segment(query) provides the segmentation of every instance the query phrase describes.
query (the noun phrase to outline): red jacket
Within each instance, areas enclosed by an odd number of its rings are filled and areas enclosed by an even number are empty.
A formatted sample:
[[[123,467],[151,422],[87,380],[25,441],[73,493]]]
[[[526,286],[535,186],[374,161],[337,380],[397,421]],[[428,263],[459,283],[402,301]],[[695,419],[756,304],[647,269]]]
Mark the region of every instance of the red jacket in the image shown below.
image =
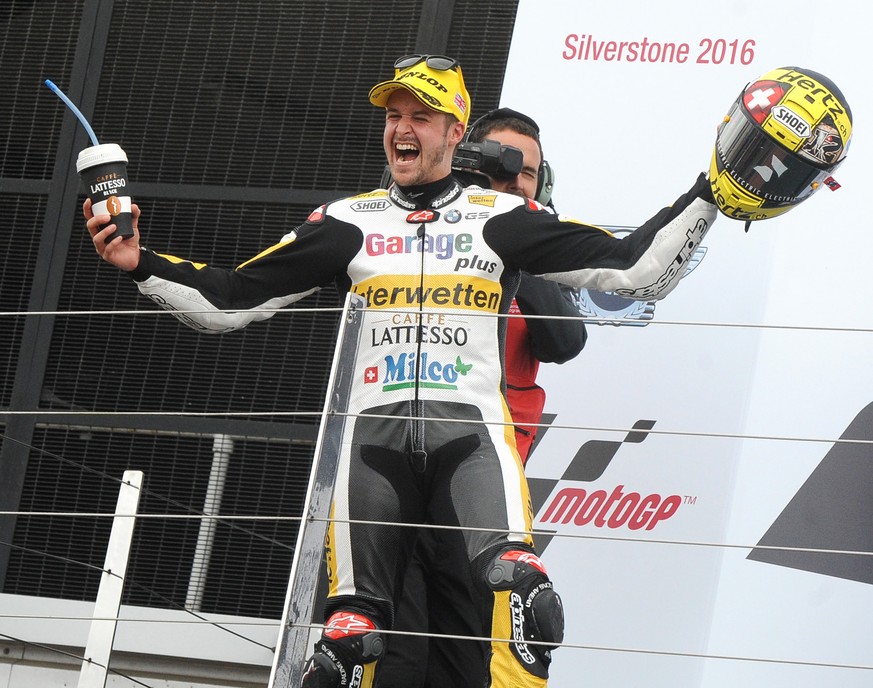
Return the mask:
[[[575,357],[584,347],[587,335],[583,320],[528,319],[511,316],[508,320],[505,347],[506,395],[516,430],[516,443],[522,463],[526,463],[536,438],[546,399],[545,391],[535,383],[540,362],[563,363]],[[520,286],[510,309],[510,315],[539,315],[580,316],[569,288],[523,273]]]

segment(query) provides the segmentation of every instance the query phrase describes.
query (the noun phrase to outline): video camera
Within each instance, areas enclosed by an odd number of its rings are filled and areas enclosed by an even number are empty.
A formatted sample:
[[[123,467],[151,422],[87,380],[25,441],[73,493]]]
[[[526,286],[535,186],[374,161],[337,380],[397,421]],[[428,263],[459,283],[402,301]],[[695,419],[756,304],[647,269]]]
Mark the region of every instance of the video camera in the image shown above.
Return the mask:
[[[481,142],[461,142],[457,147],[452,162],[452,168],[468,171],[477,172],[499,181],[510,181],[520,173],[523,167],[523,152],[516,147],[501,145],[498,141],[486,140]]]

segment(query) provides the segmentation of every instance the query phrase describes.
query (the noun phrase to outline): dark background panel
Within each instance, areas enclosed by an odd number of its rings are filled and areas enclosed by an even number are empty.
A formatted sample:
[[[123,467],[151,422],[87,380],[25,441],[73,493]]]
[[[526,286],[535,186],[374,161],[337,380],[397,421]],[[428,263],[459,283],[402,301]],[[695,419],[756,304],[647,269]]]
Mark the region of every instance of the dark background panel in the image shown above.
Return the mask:
[[[33,288],[37,246],[26,236],[24,241],[16,228],[29,228],[33,223],[42,224],[45,211],[45,198],[37,196],[25,196],[0,193],[0,214],[8,231],[0,231],[0,312],[5,314],[0,316],[0,408],[6,408],[10,405],[15,372],[25,319],[17,314],[26,312],[30,293]]]
[[[51,179],[64,115],[59,99],[42,83],[49,78],[63,89],[69,81],[75,48],[78,38],[83,0],[47,0],[33,1],[9,0],[0,4],[0,71],[3,78],[3,96],[0,103],[0,177],[39,180]]]
[[[334,347],[339,295],[331,287],[244,331],[217,336],[200,335],[152,306],[127,277],[97,259],[80,219],[81,188],[75,173],[75,155],[90,143],[84,129],[43,81],[49,77],[81,107],[101,142],[119,142],[127,152],[134,199],[142,206],[144,243],[153,249],[230,268],[274,243],[324,201],[377,187],[383,170],[382,113],[366,100],[370,87],[391,76],[393,60],[412,51],[448,54],[461,59],[475,118],[498,105],[517,3],[499,1],[277,0],[212,3],[175,0],[14,0],[0,5],[0,67],[5,89],[0,104],[0,321],[0,511],[29,514],[0,517],[0,590],[6,593],[93,600],[112,521],[88,514],[112,512],[124,469],[144,470],[145,488],[130,561],[125,603],[178,609],[189,600],[197,572],[203,574],[196,607],[204,611],[276,618],[280,615]],[[219,519],[206,561],[194,561],[211,477],[220,466],[224,477]],[[220,464],[216,440],[233,445]]]
[[[26,512],[52,512],[58,516],[35,515],[19,518],[13,554],[4,592],[80,600],[95,600],[111,526],[111,518],[96,516],[69,516],[73,513],[92,514],[114,512],[123,471],[132,468],[144,471],[143,495],[139,506],[141,514],[200,514],[211,462],[212,438],[159,437],[131,432],[109,432],[95,428],[40,428],[34,437],[33,455],[28,467],[21,509]],[[184,601],[190,563],[199,525],[198,519],[164,521],[144,518],[137,522],[128,573],[132,582],[124,594],[136,596],[137,584],[145,583],[162,597]]]
[[[185,3],[168,1],[120,3],[116,6],[94,118],[105,139],[121,143],[131,159],[131,175],[135,180],[182,184],[210,184],[305,189],[368,189],[377,184],[382,158],[380,114],[366,101],[369,87],[383,77],[399,46],[413,46],[422,2],[362,2],[309,0],[293,2],[229,3]]]

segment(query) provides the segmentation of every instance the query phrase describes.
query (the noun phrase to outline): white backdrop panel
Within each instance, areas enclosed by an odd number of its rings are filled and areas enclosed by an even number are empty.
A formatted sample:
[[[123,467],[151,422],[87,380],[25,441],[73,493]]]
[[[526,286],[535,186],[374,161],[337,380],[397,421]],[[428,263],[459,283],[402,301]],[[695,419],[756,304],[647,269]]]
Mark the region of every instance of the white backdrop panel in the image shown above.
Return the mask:
[[[574,362],[542,368],[541,382],[548,392],[547,411],[558,415],[529,462],[528,474],[547,489],[534,525],[558,535],[546,541],[543,557],[566,603],[567,643],[585,648],[557,650],[550,685],[614,687],[777,685],[866,687],[873,683],[873,558],[862,559],[870,573],[864,581],[746,558],[814,474],[850,423],[873,399],[873,368],[868,361],[873,339],[873,308],[867,298],[873,239],[863,210],[871,180],[868,116],[872,99],[866,76],[868,42],[860,1],[829,7],[805,0],[776,8],[752,2],[640,1],[601,3],[521,1],[500,105],[525,111],[541,125],[545,155],[558,174],[554,199],[559,211],[597,224],[635,227],[686,190],[709,165],[717,125],[745,84],[777,66],[796,65],[826,74],[842,89],[853,111],[856,131],[846,163],[836,172],[840,190],[823,190],[785,216],[754,225],[747,235],[741,223],[721,217],[703,242],[706,251],[697,267],[666,300],[655,305],[654,320],[644,327],[589,325],[589,345]],[[568,508],[554,524],[558,495],[616,494],[679,500],[675,512],[650,529],[633,529],[619,517],[602,524]],[[850,470],[838,455],[835,481],[861,482],[868,496],[858,507],[817,510],[810,530],[839,516],[861,541],[873,528],[873,449],[860,445],[869,460]],[[606,59],[609,41],[643,44],[670,44],[687,46],[687,59],[663,62]],[[638,420],[654,421],[653,432],[641,442],[622,441]]]

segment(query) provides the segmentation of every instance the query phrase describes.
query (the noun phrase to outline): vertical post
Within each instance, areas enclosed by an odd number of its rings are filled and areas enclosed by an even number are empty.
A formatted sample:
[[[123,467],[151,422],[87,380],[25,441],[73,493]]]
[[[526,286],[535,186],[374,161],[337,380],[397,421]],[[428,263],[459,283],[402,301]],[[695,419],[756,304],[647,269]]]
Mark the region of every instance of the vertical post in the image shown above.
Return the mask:
[[[200,524],[197,542],[192,562],[192,568],[186,598],[185,608],[192,611],[199,611],[201,607],[216,530],[216,520],[210,517],[220,512],[228,464],[234,448],[234,440],[230,435],[216,434],[213,440],[213,456],[209,479],[204,500],[203,512],[205,517]]]
[[[268,688],[296,688],[301,682],[303,665],[307,651],[311,623],[329,516],[346,418],[342,415],[347,411],[352,379],[362,327],[363,309],[366,303],[362,297],[350,293],[346,300],[344,315],[341,321],[313,462],[308,490],[298,534],[286,597],[282,621]]]
[[[421,13],[415,47],[416,52],[424,54],[446,54],[449,36],[451,32],[452,20],[455,4],[455,0],[424,0],[421,7]]]
[[[120,490],[96,601],[78,684],[78,688],[105,688],[110,656],[115,634],[135,521],[141,490],[143,475],[142,471],[125,471]]]

